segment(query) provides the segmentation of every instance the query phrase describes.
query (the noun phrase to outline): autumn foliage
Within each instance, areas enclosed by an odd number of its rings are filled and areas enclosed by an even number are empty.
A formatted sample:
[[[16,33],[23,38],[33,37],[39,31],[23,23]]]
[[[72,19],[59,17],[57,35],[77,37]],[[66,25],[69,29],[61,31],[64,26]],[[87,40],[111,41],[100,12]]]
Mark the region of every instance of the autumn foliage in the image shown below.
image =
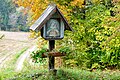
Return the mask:
[[[20,6],[25,6],[23,7],[27,8],[29,13],[32,14],[30,18],[31,20],[31,24],[39,17],[48,5],[48,4],[52,3],[56,3],[64,15],[67,19],[71,26],[74,28],[75,32],[76,33],[72,33],[68,32],[64,34],[66,35],[62,41],[56,41],[58,42],[58,46],[67,46],[72,47],[72,48],[74,51],[74,53],[69,56],[66,56],[68,57],[64,59],[66,60],[64,63],[69,66],[72,65],[80,66],[90,68],[119,68],[120,66],[120,1],[118,0],[74,0],[30,0],[16,0],[18,1],[14,2]]]

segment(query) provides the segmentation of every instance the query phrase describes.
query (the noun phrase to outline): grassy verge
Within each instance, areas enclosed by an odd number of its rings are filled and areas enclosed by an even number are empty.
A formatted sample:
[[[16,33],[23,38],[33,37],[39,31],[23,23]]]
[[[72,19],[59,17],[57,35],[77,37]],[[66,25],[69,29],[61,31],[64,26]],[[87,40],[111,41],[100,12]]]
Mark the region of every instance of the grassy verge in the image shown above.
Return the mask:
[[[56,76],[49,75],[49,73],[47,76],[43,76],[45,75],[39,77],[38,80],[120,80],[120,71],[118,72],[116,71],[112,72],[108,70],[106,71],[99,71],[99,70],[94,72],[86,71],[86,70],[72,69],[59,69]]]
[[[27,47],[24,48],[13,56],[10,60],[6,62],[6,66],[5,67],[0,69],[0,80],[3,80],[7,78],[14,77],[14,75],[17,73],[13,70],[15,69],[15,65],[17,60],[20,56],[22,54],[29,48]]]
[[[49,71],[45,69],[46,70],[31,70],[28,72],[23,72],[14,74],[14,77],[9,78],[12,80],[120,80],[120,71],[116,71],[106,70],[107,71],[96,70],[95,72],[85,71],[87,70],[73,69],[58,69],[56,76],[54,76],[50,74],[49,75]]]
[[[21,55],[22,54],[29,48],[27,47],[24,48],[15,55],[14,61],[16,62],[16,61]]]

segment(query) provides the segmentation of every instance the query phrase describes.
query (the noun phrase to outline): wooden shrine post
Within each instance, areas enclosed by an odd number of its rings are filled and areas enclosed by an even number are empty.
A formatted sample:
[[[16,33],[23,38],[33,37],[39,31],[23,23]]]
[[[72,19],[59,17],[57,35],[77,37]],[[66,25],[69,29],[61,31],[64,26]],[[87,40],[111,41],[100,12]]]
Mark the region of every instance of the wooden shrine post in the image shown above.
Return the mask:
[[[55,57],[53,56],[49,56],[49,70],[54,69],[55,59]],[[52,51],[55,47],[55,40],[49,40],[49,50]]]
[[[52,4],[51,3],[43,13],[35,22],[30,28],[30,29],[34,31],[38,30],[36,31],[41,31],[41,35],[44,39],[49,41],[49,50],[52,51],[55,47],[55,40],[60,40],[64,38],[64,31],[67,30],[73,31],[72,27],[69,25],[66,19],[61,12],[57,6],[58,5]],[[54,69],[55,60],[55,57],[65,56],[61,54],[57,55],[55,54],[57,53],[50,53],[48,54],[49,60],[49,71],[52,70],[55,72],[57,71]]]

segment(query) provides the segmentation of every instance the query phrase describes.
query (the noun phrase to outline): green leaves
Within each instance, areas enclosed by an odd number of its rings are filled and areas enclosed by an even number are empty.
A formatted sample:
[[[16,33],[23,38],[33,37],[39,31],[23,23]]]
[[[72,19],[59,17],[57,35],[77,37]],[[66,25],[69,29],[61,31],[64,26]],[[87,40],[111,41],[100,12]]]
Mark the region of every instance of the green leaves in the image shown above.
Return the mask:
[[[41,58],[43,57],[43,53],[46,53],[47,51],[47,49],[43,49],[45,48],[38,50],[32,52],[31,55],[32,58],[35,63],[41,63],[46,61],[46,59],[45,58]]]
[[[109,1],[107,1],[100,4],[94,4],[90,6],[89,5],[86,9],[85,16],[85,20],[81,19],[82,15],[79,14],[83,14],[80,10],[80,9],[76,7],[75,11],[77,12],[75,14],[74,12],[71,18],[73,20],[71,21],[74,29],[75,29],[76,32],[71,36],[72,39],[74,44],[75,50],[77,53],[77,54],[74,59],[78,61],[78,65],[87,66],[85,67],[92,68],[96,67],[98,68],[102,68],[115,67],[113,68],[120,66],[119,59],[120,53],[119,56],[118,56],[120,44],[120,39],[118,35],[119,32],[118,31],[120,23],[118,14],[115,15],[115,17],[113,17],[110,15],[110,11],[112,7],[109,6]],[[103,4],[104,3],[106,4]]]
[[[63,47],[59,49],[59,52],[64,53],[68,54],[67,55],[71,53],[72,52],[70,48],[71,47]]]

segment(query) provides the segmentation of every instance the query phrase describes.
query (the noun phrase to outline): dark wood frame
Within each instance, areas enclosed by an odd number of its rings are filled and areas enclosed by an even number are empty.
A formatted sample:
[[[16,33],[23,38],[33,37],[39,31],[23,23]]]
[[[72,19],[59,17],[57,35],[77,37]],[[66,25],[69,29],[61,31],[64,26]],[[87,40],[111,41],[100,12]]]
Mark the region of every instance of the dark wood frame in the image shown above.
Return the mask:
[[[42,58],[46,58],[50,56],[57,57],[65,56],[65,53],[55,52],[49,52],[46,56],[45,52],[43,55],[42,53]]]

